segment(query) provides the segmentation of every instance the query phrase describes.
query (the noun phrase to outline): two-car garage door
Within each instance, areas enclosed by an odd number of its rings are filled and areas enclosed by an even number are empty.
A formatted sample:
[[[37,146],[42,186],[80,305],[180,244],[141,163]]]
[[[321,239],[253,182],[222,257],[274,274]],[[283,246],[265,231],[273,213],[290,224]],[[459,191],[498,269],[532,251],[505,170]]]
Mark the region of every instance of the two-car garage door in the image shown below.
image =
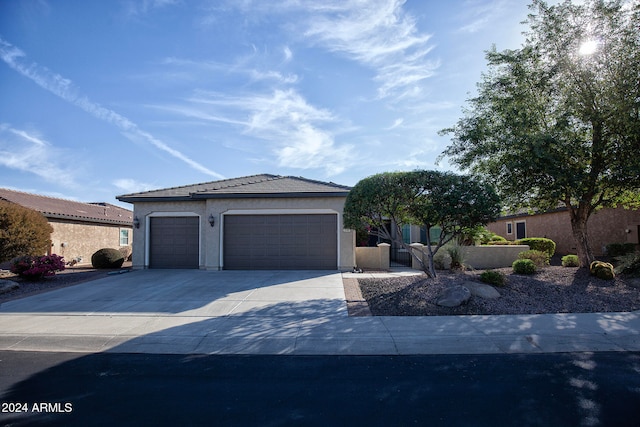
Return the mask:
[[[223,235],[223,265],[225,269],[256,270],[302,269],[329,270],[337,270],[337,214],[291,214],[251,215],[225,215]],[[149,268],[198,268],[200,263],[200,235],[199,216],[188,216],[184,217],[150,217]]]
[[[279,214],[277,215],[225,215],[224,222],[223,256],[225,269],[267,270],[290,269],[304,269],[333,270],[337,269],[337,214]]]

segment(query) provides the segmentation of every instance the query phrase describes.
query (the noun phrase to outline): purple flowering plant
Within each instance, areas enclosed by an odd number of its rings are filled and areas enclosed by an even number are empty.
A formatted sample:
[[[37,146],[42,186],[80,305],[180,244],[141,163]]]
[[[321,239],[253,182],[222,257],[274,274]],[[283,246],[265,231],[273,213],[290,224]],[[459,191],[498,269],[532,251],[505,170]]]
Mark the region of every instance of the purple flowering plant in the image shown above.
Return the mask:
[[[37,280],[44,277],[55,275],[55,271],[61,271],[65,269],[64,257],[53,254],[52,255],[40,256],[23,256],[16,259],[12,265],[10,271],[17,274],[21,277],[31,280]]]

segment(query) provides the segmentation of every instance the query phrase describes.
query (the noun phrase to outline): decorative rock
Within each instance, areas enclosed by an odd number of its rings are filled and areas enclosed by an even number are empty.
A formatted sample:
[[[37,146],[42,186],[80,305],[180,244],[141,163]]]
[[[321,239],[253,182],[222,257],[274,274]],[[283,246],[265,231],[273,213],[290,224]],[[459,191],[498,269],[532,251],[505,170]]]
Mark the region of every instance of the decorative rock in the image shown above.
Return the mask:
[[[7,293],[20,287],[17,283],[9,280],[0,280],[0,294],[2,294]]]
[[[475,282],[466,282],[462,285],[467,288],[468,288],[472,295],[475,296],[486,299],[495,299],[500,297],[500,293],[493,287],[489,285],[484,284]]]
[[[446,289],[439,297],[436,303],[437,305],[447,307],[456,307],[461,305],[467,302],[471,297],[471,293],[467,287],[459,285],[457,285]]]

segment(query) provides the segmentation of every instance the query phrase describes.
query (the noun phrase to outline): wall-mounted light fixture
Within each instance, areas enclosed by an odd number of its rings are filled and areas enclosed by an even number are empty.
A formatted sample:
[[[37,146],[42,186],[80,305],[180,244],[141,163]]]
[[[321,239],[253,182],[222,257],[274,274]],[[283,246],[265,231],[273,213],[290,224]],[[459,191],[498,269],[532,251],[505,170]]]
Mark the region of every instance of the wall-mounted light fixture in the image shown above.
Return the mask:
[[[627,228],[626,230],[625,228],[625,233],[630,234],[631,232],[631,230]]]
[[[140,222],[137,216],[135,216],[133,220],[133,224],[136,229],[138,229],[140,225]]]
[[[211,227],[214,227],[215,223],[215,219],[213,215],[214,214],[210,214],[208,218],[208,221]]]

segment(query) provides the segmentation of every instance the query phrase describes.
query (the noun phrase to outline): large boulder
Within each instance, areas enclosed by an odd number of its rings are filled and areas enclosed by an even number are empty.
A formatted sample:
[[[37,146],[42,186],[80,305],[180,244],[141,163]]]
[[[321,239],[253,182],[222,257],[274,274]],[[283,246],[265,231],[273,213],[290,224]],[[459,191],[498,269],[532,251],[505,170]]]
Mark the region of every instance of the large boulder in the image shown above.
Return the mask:
[[[467,302],[471,298],[471,294],[470,290],[466,287],[461,285],[457,285],[446,289],[438,298],[436,304],[440,306],[449,307],[456,307],[461,305]]]
[[[500,297],[500,293],[492,286],[480,283],[468,281],[461,286],[468,288],[472,295],[475,296],[486,299],[495,299]]]

